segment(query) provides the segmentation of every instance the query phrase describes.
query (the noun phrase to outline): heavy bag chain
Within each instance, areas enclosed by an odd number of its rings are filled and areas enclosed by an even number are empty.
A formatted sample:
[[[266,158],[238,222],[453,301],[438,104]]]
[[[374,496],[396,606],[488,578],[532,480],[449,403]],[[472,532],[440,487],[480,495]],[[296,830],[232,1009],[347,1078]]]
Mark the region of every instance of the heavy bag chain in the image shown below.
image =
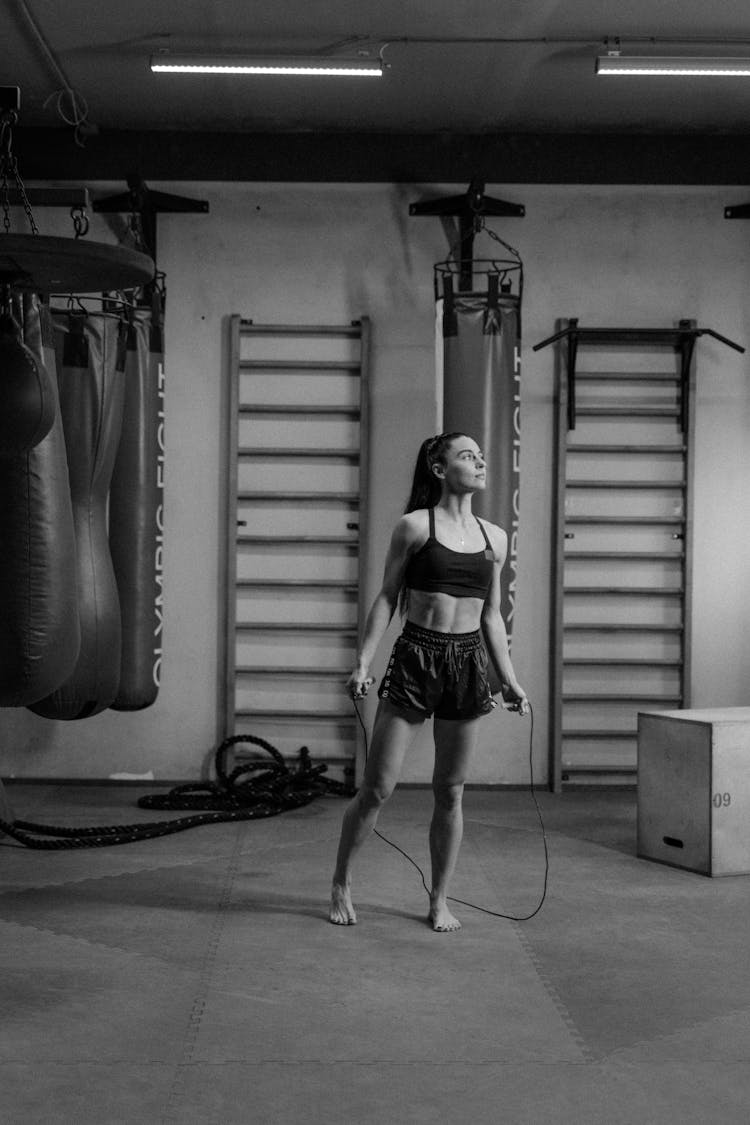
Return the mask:
[[[19,119],[16,110],[7,110],[0,118],[0,202],[3,212],[3,224],[6,233],[10,233],[11,228],[10,211],[10,190],[8,180],[9,173],[18,189],[23,207],[33,235],[39,233],[32,211],[25,187],[18,170],[17,160],[12,150],[12,129]]]

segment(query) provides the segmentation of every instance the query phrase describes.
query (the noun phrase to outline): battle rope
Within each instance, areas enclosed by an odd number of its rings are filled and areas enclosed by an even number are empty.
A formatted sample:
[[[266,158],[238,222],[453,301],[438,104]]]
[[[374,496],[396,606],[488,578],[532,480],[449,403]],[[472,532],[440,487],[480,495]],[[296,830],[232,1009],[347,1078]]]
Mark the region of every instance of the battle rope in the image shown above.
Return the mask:
[[[160,837],[206,824],[266,818],[306,805],[325,793],[350,797],[355,791],[346,784],[323,778],[327,764],[313,764],[307,747],[300,748],[297,769],[290,769],[277,749],[263,739],[247,734],[224,739],[215,752],[216,782],[187,783],[176,787],[166,794],[146,796],[138,800],[138,807],[166,810],[207,809],[211,811],[172,820],[129,825],[86,827],[56,827],[18,819],[10,823],[0,820],[0,831],[27,848],[54,850],[111,846]],[[250,743],[270,755],[271,763],[264,759],[244,763],[227,772],[227,753],[237,743]]]

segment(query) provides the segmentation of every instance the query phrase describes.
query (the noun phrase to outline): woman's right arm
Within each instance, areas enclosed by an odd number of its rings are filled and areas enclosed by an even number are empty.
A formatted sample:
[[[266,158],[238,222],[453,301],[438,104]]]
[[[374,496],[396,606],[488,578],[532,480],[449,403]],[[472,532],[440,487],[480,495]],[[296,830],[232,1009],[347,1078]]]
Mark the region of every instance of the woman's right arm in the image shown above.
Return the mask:
[[[369,668],[378,647],[395,611],[409,557],[419,537],[419,523],[412,512],[400,519],[393,532],[385,564],[383,583],[368,613],[354,670],[347,683],[347,688],[352,697],[364,696],[373,680],[369,675]]]

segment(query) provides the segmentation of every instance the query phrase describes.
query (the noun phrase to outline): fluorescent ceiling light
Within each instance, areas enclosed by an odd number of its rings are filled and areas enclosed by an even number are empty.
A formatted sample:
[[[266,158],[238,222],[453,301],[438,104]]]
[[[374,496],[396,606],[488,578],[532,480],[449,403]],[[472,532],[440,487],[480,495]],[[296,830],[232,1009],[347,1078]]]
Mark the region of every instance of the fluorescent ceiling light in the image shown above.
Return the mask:
[[[176,55],[167,53],[151,56],[151,70],[156,73],[250,75],[346,76],[353,77],[382,77],[383,66],[382,61],[362,58],[352,59],[328,56],[287,56],[277,57],[238,55]]]
[[[603,76],[679,76],[724,77],[750,77],[750,58],[706,57],[667,57],[647,56],[599,55],[596,62],[596,74]]]

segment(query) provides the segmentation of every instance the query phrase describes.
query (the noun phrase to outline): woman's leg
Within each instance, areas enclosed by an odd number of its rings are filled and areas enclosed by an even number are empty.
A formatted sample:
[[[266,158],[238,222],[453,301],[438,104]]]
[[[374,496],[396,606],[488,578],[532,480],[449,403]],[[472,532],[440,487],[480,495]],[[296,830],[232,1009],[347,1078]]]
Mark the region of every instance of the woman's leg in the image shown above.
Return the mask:
[[[429,919],[435,931],[445,932],[460,929],[460,922],[452,915],[447,904],[448,884],[456,864],[463,833],[462,796],[470,759],[476,742],[479,718],[468,720],[448,720],[436,718],[434,722],[435,746],[435,764],[433,777],[434,810],[429,834],[432,869],[432,884]]]
[[[351,901],[351,866],[354,858],[374,828],[381,807],[390,796],[399,778],[405,753],[423,722],[423,718],[415,712],[407,712],[394,706],[385,700],[381,700],[376,716],[362,785],[344,814],[335,870],[333,875],[330,920],[337,924],[356,924],[356,914]]]

